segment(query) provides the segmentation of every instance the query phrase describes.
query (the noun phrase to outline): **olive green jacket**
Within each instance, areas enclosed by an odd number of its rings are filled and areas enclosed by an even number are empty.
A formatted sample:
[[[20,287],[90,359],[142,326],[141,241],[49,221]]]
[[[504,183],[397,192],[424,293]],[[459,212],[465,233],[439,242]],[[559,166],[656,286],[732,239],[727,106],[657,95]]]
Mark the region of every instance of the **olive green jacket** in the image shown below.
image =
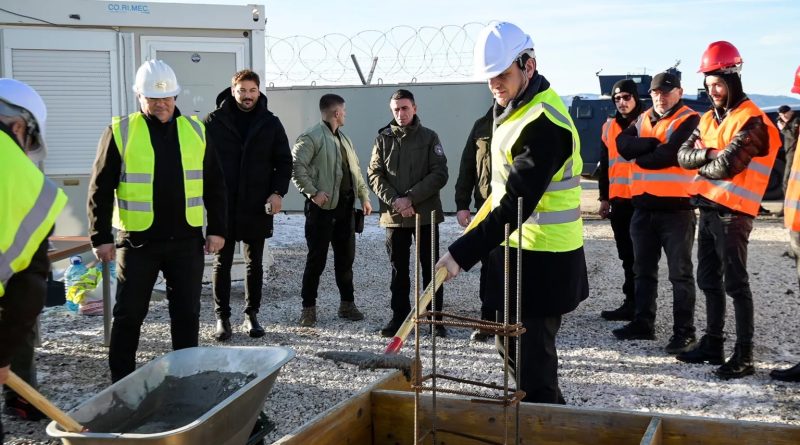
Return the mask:
[[[435,222],[439,223],[444,220],[440,196],[440,191],[448,181],[447,160],[442,146],[436,133],[420,124],[419,118],[415,116],[413,122],[405,127],[400,127],[394,120],[388,125],[380,130],[373,147],[371,159],[368,168],[368,180],[371,188],[380,200],[380,224],[384,227],[415,227],[415,217],[403,217],[393,209],[392,204],[395,199],[401,197],[409,197],[416,212],[420,214],[422,226],[431,224],[431,212],[436,211]]]
[[[327,210],[335,209],[338,205],[339,189],[343,173],[341,153],[335,136],[326,123],[321,121],[299,135],[292,149],[293,166],[292,171],[292,180],[299,191],[309,199],[319,191],[330,193],[330,199],[320,207]],[[344,146],[351,175],[354,192],[362,204],[369,199],[368,190],[359,166],[358,159],[351,140],[338,128],[339,139]]]

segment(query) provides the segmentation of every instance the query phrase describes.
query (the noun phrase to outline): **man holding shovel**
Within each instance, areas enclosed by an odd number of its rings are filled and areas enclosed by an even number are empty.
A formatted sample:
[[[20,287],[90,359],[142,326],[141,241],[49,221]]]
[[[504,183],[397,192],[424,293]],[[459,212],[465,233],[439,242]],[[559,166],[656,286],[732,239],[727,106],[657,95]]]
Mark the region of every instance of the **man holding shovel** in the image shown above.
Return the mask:
[[[492,210],[478,226],[455,241],[437,264],[437,268],[446,267],[448,279],[455,277],[463,269],[469,269],[488,253],[490,265],[487,286],[487,297],[497,310],[502,310],[503,283],[507,277],[512,284],[516,279],[516,262],[521,254],[523,295],[521,321],[527,331],[521,338],[520,375],[515,376],[518,388],[526,392],[525,402],[566,403],[558,386],[555,338],[561,324],[562,315],[575,309],[588,295],[588,284],[583,245],[579,179],[582,166],[577,132],[562,101],[544,77],[538,73],[532,39],[512,23],[500,22],[484,28],[475,41],[475,73],[487,81],[494,98],[494,130],[491,144],[492,166]],[[510,238],[510,276],[504,277],[504,225],[509,224],[512,230],[517,229],[517,199],[522,197],[522,246],[515,231]],[[509,356],[514,360],[516,347],[512,342]],[[510,285],[511,301],[515,300],[515,286]]]
[[[46,152],[44,140],[46,109],[43,99],[29,86],[13,79],[0,79],[0,160],[0,202],[4,203],[0,216],[0,384],[5,384],[9,377],[11,357],[23,348],[33,349],[32,338],[36,319],[44,304],[49,266],[47,237],[51,231],[57,217],[67,202],[66,195],[37,168],[36,164],[45,158]],[[3,430],[0,422],[0,443],[3,443]]]

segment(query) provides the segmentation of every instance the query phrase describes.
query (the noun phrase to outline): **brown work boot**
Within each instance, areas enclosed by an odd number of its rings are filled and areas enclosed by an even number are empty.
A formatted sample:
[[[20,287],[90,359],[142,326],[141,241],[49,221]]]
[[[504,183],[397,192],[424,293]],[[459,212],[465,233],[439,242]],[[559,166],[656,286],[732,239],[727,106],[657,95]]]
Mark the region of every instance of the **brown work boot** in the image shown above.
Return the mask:
[[[352,321],[359,321],[364,319],[364,315],[359,311],[354,302],[350,301],[341,301],[339,306],[338,313],[339,318],[346,319]]]
[[[316,323],[317,319],[316,310],[316,306],[309,307],[303,307],[302,309],[301,316],[299,322],[300,326],[307,327],[314,327]]]

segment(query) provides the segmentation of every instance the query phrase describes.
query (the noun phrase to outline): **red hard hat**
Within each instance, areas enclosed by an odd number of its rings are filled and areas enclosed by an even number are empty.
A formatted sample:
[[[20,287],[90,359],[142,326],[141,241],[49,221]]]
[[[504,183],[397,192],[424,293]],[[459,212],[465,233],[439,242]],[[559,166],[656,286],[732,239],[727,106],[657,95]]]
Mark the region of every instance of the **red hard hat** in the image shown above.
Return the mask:
[[[793,88],[792,86],[791,92],[800,94],[800,66],[798,66],[798,67],[795,74]]]
[[[707,73],[732,67],[733,71],[738,72],[739,67],[742,63],[742,59],[739,52],[735,46],[726,41],[718,41],[710,44],[703,54],[700,67],[698,72]]]

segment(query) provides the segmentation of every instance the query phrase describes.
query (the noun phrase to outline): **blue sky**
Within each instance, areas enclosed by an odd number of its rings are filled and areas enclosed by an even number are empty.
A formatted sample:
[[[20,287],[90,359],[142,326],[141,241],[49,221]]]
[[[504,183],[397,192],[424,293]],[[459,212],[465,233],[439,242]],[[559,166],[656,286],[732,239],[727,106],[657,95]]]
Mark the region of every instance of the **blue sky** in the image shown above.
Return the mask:
[[[458,1],[408,0],[400,2],[373,0],[322,1],[314,0],[276,0],[263,2],[268,20],[266,34],[278,37],[300,35],[319,37],[331,33],[350,35],[367,30],[386,31],[397,25],[437,27],[495,20],[508,20],[522,27],[534,40],[540,72],[549,79],[559,94],[596,93],[599,87],[594,73],[603,68],[603,74],[658,73],[680,60],[684,88],[688,94],[702,86],[702,76],[696,73],[702,53],[711,41],[728,40],[738,47],[744,61],[742,74],[745,91],[749,93],[792,96],[790,91],[795,71],[800,63],[800,0],[677,0],[649,1],[607,0],[603,1],[577,0],[558,2],[550,0]],[[246,4],[260,2],[256,0],[196,0],[192,3]]]

